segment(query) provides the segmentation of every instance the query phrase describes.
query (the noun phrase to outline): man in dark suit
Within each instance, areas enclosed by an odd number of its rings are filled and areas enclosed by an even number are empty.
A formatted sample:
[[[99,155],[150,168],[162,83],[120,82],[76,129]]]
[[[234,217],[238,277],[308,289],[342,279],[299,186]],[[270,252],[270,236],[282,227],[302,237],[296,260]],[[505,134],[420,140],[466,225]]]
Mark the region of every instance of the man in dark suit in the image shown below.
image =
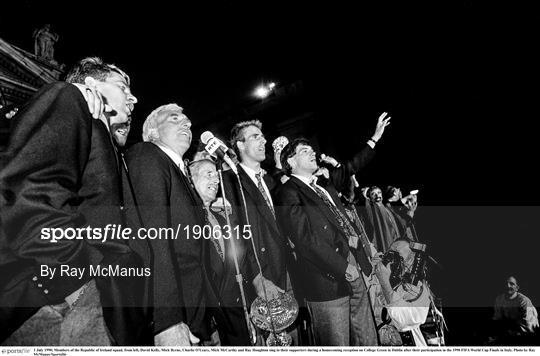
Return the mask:
[[[287,282],[286,258],[287,254],[287,241],[283,238],[276,222],[274,206],[271,193],[276,184],[272,177],[264,172],[261,165],[265,158],[265,148],[266,140],[261,130],[263,125],[257,120],[237,123],[231,131],[231,145],[239,158],[238,172],[245,195],[247,212],[249,223],[246,221],[243,202],[237,178],[233,171],[227,171],[224,176],[226,195],[233,207],[233,211],[238,218],[242,227],[241,231],[250,230],[258,261],[252,261],[252,265],[257,269],[257,274],[253,281],[254,287],[258,296],[262,298],[274,299],[288,289]],[[262,271],[262,275],[258,272],[259,264]]]
[[[250,336],[247,325],[243,307],[245,295],[241,295],[239,284],[236,279],[237,271],[235,265],[235,257],[238,264],[238,272],[242,274],[243,280],[242,289],[246,290],[246,279],[253,275],[247,271],[247,255],[251,253],[249,246],[241,241],[242,237],[234,229],[235,223],[229,219],[231,225],[227,225],[227,220],[222,209],[217,213],[210,205],[215,201],[219,186],[219,178],[215,163],[207,158],[190,163],[190,170],[195,188],[203,202],[206,217],[205,236],[209,237],[212,245],[205,261],[211,282],[208,287],[213,289],[215,300],[207,302],[208,316],[213,317],[217,325],[221,346],[230,346],[251,345]]]
[[[53,83],[39,91],[14,119],[13,130],[6,151],[2,153],[0,176],[0,271],[0,340],[7,345],[124,345],[143,344],[146,324],[140,309],[139,278],[92,278],[89,273],[90,266],[140,267],[141,260],[124,241],[97,240],[87,231],[80,235],[82,239],[60,239],[53,243],[43,235],[44,229],[53,228],[65,231],[89,227],[102,229],[108,224],[122,224],[124,220],[120,168],[110,132],[111,125],[129,122],[136,99],[130,92],[128,76],[116,66],[104,63],[98,58],[86,58],[78,63],[67,76],[68,82],[77,83],[79,87],[66,83]],[[101,96],[108,109],[104,114],[99,108],[93,111],[94,120],[90,110]],[[60,274],[61,265],[71,269],[80,268],[81,274]],[[86,90],[94,93],[94,101],[90,104],[85,100]],[[56,268],[56,274],[44,273],[44,269],[50,271]]]
[[[194,336],[205,337],[204,319],[205,311],[205,273],[203,264],[205,240],[194,238],[194,231],[205,224],[202,202],[189,181],[183,157],[192,142],[191,122],[183,112],[182,108],[175,104],[159,106],[147,118],[143,126],[143,142],[135,145],[126,152],[126,159],[137,206],[129,206],[127,214],[132,222],[138,222],[136,207],[139,209],[142,226],[148,234],[152,231],[165,231],[170,228],[173,233],[159,238],[149,240],[153,253],[153,258],[144,262],[152,268],[153,281],[151,286],[153,301],[153,328],[155,344],[159,346],[187,346],[198,343],[199,339]]]
[[[365,285],[359,275],[359,266],[367,275],[371,274],[371,266],[363,249],[358,247],[358,238],[360,233],[348,219],[334,187],[345,185],[351,176],[365,165],[373,154],[373,145],[381,136],[389,122],[384,113],[380,118],[374,135],[366,147],[355,156],[353,160],[334,169],[330,176],[330,180],[324,187],[318,184],[315,173],[318,169],[316,155],[308,141],[304,139],[297,139],[285,146],[281,155],[282,165],[291,177],[288,181],[279,188],[276,194],[277,215],[283,231],[295,246],[299,268],[302,272],[301,287],[310,308],[315,340],[318,345],[335,345],[339,346],[358,345],[377,345],[377,338]],[[355,325],[359,319],[365,327]],[[364,335],[359,335],[361,328]]]

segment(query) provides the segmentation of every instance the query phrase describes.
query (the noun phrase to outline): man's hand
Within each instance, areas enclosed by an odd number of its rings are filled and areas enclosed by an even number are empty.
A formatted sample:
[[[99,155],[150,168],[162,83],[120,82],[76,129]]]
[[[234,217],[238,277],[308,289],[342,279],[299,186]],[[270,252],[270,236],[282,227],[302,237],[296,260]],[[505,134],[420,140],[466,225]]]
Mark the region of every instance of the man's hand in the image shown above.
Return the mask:
[[[154,342],[156,346],[190,346],[198,344],[200,341],[197,337],[192,334],[188,326],[184,323],[180,323],[169,327],[169,328],[154,336]]]
[[[369,245],[371,251],[371,255],[374,256],[375,256],[379,253],[373,244],[373,243],[370,242]]]
[[[362,189],[361,187],[361,192],[364,198],[367,200],[369,199],[367,194],[369,189],[368,187],[363,187]]]
[[[329,172],[327,168],[325,167],[319,167],[317,171],[313,174],[316,176],[323,176],[327,179],[329,179]]]
[[[213,211],[219,213],[223,213],[227,212],[229,214],[233,213],[231,211],[232,207],[231,203],[226,199],[225,200],[221,197],[218,197],[211,205],[212,212]]]
[[[418,205],[418,200],[417,195],[411,195],[410,199],[407,199],[405,206],[407,207],[409,216],[413,217]]]
[[[259,273],[252,282],[258,296],[266,300],[267,296],[268,300],[271,300],[277,298],[285,291],[278,287],[271,281],[266,279]],[[266,292],[266,297],[265,296],[265,290]],[[263,286],[264,283],[264,288]]]
[[[340,164],[339,163],[337,160],[330,156],[324,155],[326,154],[321,154],[320,157],[321,161],[331,165],[334,167],[336,167]]]
[[[389,281],[391,271],[390,270],[388,266],[386,266],[382,263],[382,259],[383,253],[379,252],[373,256],[371,260],[371,263],[373,267],[379,281],[383,280],[385,281]]]
[[[372,138],[375,142],[379,141],[383,134],[385,129],[390,123],[390,121],[391,117],[389,115],[386,119],[385,117],[387,116],[387,112],[383,112],[380,116],[378,120],[375,132],[372,137]]]
[[[351,282],[359,278],[359,272],[357,267],[353,265],[349,264],[347,267],[345,274],[345,277],[347,281]]]
[[[349,247],[357,249],[358,248],[358,244],[359,238],[358,236],[349,236],[348,243]]]
[[[102,95],[94,88],[87,86],[83,84],[75,83],[71,83],[78,88],[87,102],[89,110],[91,114],[94,119],[99,119],[101,115],[105,112],[110,112],[113,110],[109,105],[105,104],[105,101]]]
[[[390,283],[390,279],[391,271],[389,267],[392,264],[390,263],[386,266],[382,263],[382,259],[383,253],[378,252],[372,259],[371,262],[374,267],[374,272],[379,282],[384,296],[387,303],[391,303],[394,299],[396,295],[393,290]]]

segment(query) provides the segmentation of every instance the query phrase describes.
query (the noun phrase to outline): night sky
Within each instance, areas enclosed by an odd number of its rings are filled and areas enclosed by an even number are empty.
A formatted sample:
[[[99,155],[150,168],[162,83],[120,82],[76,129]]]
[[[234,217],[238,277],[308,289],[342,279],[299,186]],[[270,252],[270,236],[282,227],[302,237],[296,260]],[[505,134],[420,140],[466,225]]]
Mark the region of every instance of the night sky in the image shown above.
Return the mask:
[[[377,149],[376,160],[360,176],[360,185],[399,185],[406,190],[420,188],[417,227],[422,238],[444,267],[436,284],[447,306],[490,306],[503,285],[506,273],[517,273],[523,291],[536,303],[540,303],[536,260],[540,221],[537,144],[539,83],[539,13],[518,2],[447,1],[379,2],[375,5],[329,2],[315,5],[310,2],[262,2],[222,1],[172,2],[174,6],[157,1],[146,2],[124,1],[98,6],[85,1],[67,6],[56,2],[18,1],[0,5],[0,38],[33,52],[32,30],[48,22],[60,36],[54,57],[69,66],[82,57],[96,55],[125,69],[132,76],[132,90],[138,98],[131,137],[140,137],[140,124],[155,106],[177,101],[194,123],[195,139],[217,113],[249,103],[251,90],[262,81],[276,81],[280,86],[302,80],[310,112],[314,112],[322,150],[345,160],[371,135],[380,112],[389,111],[393,120]],[[272,129],[272,120],[262,123]],[[82,3],[93,9],[84,11]]]

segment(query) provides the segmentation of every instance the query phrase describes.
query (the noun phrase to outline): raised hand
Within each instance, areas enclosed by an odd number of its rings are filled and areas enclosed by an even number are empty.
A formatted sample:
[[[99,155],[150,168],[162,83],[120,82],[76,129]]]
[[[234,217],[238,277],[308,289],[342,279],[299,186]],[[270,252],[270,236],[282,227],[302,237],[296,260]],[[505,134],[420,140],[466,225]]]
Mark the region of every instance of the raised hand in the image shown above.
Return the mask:
[[[337,167],[339,164],[337,160],[330,156],[324,155],[326,154],[321,154],[320,157],[321,161],[322,161],[333,166],[333,167]]]
[[[375,132],[372,137],[372,138],[375,142],[379,141],[383,134],[385,129],[390,123],[390,121],[391,117],[389,115],[387,118],[388,113],[387,112],[383,112],[380,116],[377,123],[376,127]]]

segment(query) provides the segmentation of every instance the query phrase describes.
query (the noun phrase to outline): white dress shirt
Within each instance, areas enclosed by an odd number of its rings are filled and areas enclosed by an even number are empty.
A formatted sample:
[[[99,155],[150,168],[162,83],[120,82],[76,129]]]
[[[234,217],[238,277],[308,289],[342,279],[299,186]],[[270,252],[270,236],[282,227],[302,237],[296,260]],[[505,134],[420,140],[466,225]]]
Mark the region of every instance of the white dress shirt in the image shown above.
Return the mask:
[[[297,178],[307,185],[310,189],[316,192],[314,188],[311,186],[311,182],[314,181],[316,186],[322,190],[326,195],[330,201],[335,207],[336,205],[331,196],[326,189],[317,184],[317,178],[316,176],[306,177],[294,174],[291,175]]]
[[[244,170],[257,187],[258,185],[258,181],[256,175],[257,174],[263,171],[260,167],[258,172],[248,167],[241,163],[240,164],[240,165]],[[261,176],[261,179],[262,185],[273,208],[273,206],[274,206],[272,198],[269,190],[263,178]]]
[[[185,176],[187,176],[185,169],[184,161],[183,161],[182,157],[175,152],[171,149],[163,145],[152,142],[153,143],[160,148],[163,152],[167,154],[180,169]]]

